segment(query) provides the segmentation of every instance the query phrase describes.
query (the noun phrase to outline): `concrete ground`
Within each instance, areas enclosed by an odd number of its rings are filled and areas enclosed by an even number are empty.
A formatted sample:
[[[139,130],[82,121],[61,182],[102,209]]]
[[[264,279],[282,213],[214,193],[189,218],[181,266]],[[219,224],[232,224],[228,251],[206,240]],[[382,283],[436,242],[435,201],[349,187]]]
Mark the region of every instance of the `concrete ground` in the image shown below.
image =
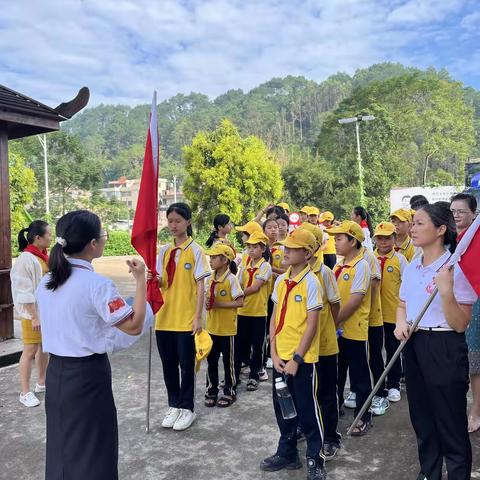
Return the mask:
[[[151,480],[172,479],[176,480],[277,479],[306,479],[305,469],[292,472],[264,473],[258,469],[259,461],[275,452],[278,434],[271,401],[271,383],[266,381],[255,393],[246,392],[244,386],[240,387],[237,403],[227,409],[208,409],[203,406],[204,365],[197,378],[197,404],[198,420],[191,429],[183,432],[162,429],[160,425],[167,406],[160,361],[155,346],[153,350],[152,382],[151,431],[147,436],[145,429],[147,338],[143,338],[132,349],[112,355],[113,388],[118,411],[120,445],[119,478],[131,480]],[[415,438],[408,417],[408,408],[405,395],[402,401],[392,406],[384,417],[374,418],[374,429],[364,438],[344,438],[343,448],[337,459],[327,464],[330,480],[395,480],[414,479],[419,471],[417,459]],[[44,478],[45,418],[43,405],[29,410],[18,403],[18,382],[17,365],[0,369],[0,449],[2,461],[0,480],[35,480]],[[113,278],[123,294],[133,294],[124,259],[108,258],[95,263],[96,270]],[[474,452],[474,472],[471,478],[480,478],[480,456],[479,435],[471,436]],[[351,411],[347,410],[347,415],[340,420],[339,431],[344,434],[352,417]],[[300,443],[300,456],[304,457],[305,445]]]

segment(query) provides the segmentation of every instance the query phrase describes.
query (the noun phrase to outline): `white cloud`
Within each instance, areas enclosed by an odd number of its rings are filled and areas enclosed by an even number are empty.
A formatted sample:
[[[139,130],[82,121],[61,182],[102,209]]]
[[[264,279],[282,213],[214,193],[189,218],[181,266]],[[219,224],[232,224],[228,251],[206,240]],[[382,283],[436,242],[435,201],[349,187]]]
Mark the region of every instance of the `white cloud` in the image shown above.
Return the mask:
[[[250,89],[274,76],[303,75],[316,80],[321,80],[340,70],[352,73],[357,69],[381,61],[408,61],[411,46],[442,31],[439,25],[431,30],[425,29],[427,22],[438,21],[461,7],[461,0],[412,0],[401,4],[399,0],[264,0],[260,2],[253,0],[163,0],[157,3],[146,0],[65,0],[61,6],[54,0],[36,2],[18,0],[2,6],[0,25],[0,66],[2,74],[0,82],[53,106],[73,96],[81,85],[88,85],[92,93],[91,105],[102,103],[148,103],[154,88],[158,90],[160,100],[181,92],[199,91],[214,97],[231,88]],[[405,30],[401,25],[405,22],[422,23],[422,28]]]

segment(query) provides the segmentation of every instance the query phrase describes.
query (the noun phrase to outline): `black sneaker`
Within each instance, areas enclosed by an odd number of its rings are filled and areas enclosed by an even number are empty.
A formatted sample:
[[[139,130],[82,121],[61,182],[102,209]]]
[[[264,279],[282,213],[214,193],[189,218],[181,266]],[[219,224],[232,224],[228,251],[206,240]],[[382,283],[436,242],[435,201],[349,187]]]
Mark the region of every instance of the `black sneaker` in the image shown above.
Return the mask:
[[[294,460],[282,457],[276,454],[275,454],[263,460],[260,465],[260,469],[263,471],[273,472],[278,471],[283,469],[292,470],[300,469],[303,466],[297,454]]]
[[[329,442],[325,442],[323,448],[323,453],[325,457],[325,461],[328,461],[333,459],[336,455],[340,447],[339,445]]]
[[[305,441],[306,439],[302,430],[301,431],[301,427],[297,427],[296,438],[297,436],[297,443],[300,442]]]
[[[317,460],[313,458],[307,458],[307,480],[327,480],[327,473],[325,467],[321,464],[320,460]]]

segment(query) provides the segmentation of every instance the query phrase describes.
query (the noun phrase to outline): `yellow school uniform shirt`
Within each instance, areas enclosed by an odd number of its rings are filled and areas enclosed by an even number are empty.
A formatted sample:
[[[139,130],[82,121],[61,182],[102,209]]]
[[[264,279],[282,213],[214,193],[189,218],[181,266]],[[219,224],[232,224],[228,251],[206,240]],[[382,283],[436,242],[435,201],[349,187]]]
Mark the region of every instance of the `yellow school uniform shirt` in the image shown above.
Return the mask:
[[[245,251],[242,253],[240,266],[241,268],[245,268],[248,267],[251,261],[251,257],[249,255],[247,250],[243,250]]]
[[[328,356],[337,354],[339,352],[337,338],[336,329],[330,305],[340,303],[341,300],[339,291],[333,271],[321,262],[317,262],[312,268],[319,281],[321,286],[321,293],[324,304],[324,306],[320,314],[319,356]]]
[[[271,263],[272,267],[277,268],[282,268],[284,257],[284,245],[275,244],[270,248],[271,256]],[[272,271],[272,276],[269,282],[269,296],[273,291],[275,281],[279,274],[277,274]]]
[[[335,242],[335,238],[334,235],[329,235],[329,236],[328,240],[326,244],[326,248],[323,251],[324,254],[336,254]]]
[[[378,286],[376,294],[370,309],[369,322],[369,327],[378,327],[383,325],[382,312],[380,290],[379,286]],[[371,272],[371,280],[381,280],[381,276],[380,265],[374,254],[369,250],[364,247],[362,247],[365,261],[366,260],[369,265]]]
[[[278,333],[275,338],[275,342],[278,355],[283,360],[291,360],[307,327],[307,314],[311,311],[321,309],[323,306],[320,282],[309,266],[308,266],[294,278],[290,277],[291,269],[289,268],[286,273],[279,276],[275,284],[272,300],[276,305],[275,328],[279,325],[282,307],[286,296],[287,285],[285,280],[292,280],[297,283],[290,292],[287,299],[286,310],[283,327]],[[316,335],[304,357],[305,363],[317,363],[319,354],[319,344],[320,328],[317,328]]]
[[[197,281],[210,276],[210,269],[203,249],[190,237],[175,252],[176,269],[172,284],[168,287],[166,270],[170,255],[175,247],[173,243],[168,244],[160,248],[157,263],[157,270],[160,276],[160,285],[164,301],[164,305],[160,309],[156,317],[155,329],[165,331],[191,331],[195,315],[197,300]]]
[[[363,298],[358,308],[342,325],[343,332],[342,336],[347,339],[362,341],[366,341],[368,337],[369,316],[371,301],[371,290],[370,286],[371,280],[371,273],[370,268],[367,262],[363,257],[363,253],[361,253],[346,266],[344,260],[336,265],[333,273],[337,273],[340,268],[345,266],[338,275],[337,282],[340,294],[342,306],[346,305],[353,294],[362,294]]]
[[[256,280],[261,280],[264,282],[259,291],[251,295],[245,296],[243,307],[238,309],[238,315],[256,317],[262,317],[267,316],[267,306],[269,295],[269,281],[272,275],[271,265],[263,258],[262,258],[254,264],[251,260],[249,267],[242,267],[239,272],[239,278],[242,290],[244,291],[247,287],[249,279],[249,269],[257,269],[255,272],[252,285],[254,284]]]
[[[221,277],[216,278],[214,272],[206,281],[205,293],[208,301],[210,294],[212,282],[215,282],[214,287],[214,298],[216,303],[220,303],[231,302],[243,296],[239,281],[228,269]],[[207,311],[207,317],[206,330],[211,334],[221,336],[232,336],[237,334],[237,325],[236,321],[237,313],[237,308],[214,308]]]
[[[413,243],[412,239],[408,236],[407,237],[404,241],[400,247],[395,247],[395,251],[396,251],[403,255],[409,263],[411,262],[414,257],[416,252]]]
[[[383,322],[387,323],[396,324],[396,314],[399,301],[399,292],[403,274],[408,264],[408,263],[404,256],[393,249],[385,257],[385,262],[383,266],[381,285],[380,291],[381,297]],[[381,256],[376,250],[375,254],[381,263]]]

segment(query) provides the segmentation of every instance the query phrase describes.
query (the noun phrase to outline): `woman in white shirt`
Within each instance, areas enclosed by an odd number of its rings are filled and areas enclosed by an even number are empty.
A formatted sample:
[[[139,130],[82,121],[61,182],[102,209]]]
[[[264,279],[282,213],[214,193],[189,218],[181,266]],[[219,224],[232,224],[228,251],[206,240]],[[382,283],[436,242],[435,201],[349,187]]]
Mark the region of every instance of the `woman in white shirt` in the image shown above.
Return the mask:
[[[95,273],[91,264],[93,259],[101,257],[107,238],[98,216],[90,212],[81,210],[68,213],[59,219],[56,228],[56,243],[50,254],[50,273],[44,277],[37,290],[37,303],[39,308],[44,350],[51,354],[46,377],[46,480],[118,480],[118,434],[116,410],[112,392],[110,366],[107,354],[113,351],[117,328],[130,335],[137,335],[141,332],[145,316],[146,300],[145,265],[137,259],[126,261],[136,281],[136,293],[132,309],[120,295],[112,281]]]
[[[471,318],[472,305],[477,297],[458,265],[450,270],[445,266],[456,246],[456,232],[454,218],[447,206],[438,203],[424,206],[415,213],[411,234],[414,245],[423,249],[423,255],[413,259],[406,269],[402,281],[395,334],[399,340],[406,340],[411,336],[405,348],[405,365],[406,383],[411,421],[416,434],[421,472],[417,479],[438,480],[442,479],[442,468],[445,459],[449,480],[465,480],[470,478],[472,454],[467,428],[468,354],[464,333]],[[436,286],[438,294],[424,315],[416,332],[411,332],[411,325]]]
[[[34,407],[41,404],[35,393],[43,393],[45,389],[45,377],[48,360],[48,355],[42,351],[42,340],[35,296],[35,292],[42,278],[48,272],[48,255],[47,250],[51,242],[51,230],[49,224],[40,220],[35,220],[26,228],[21,230],[18,235],[19,252],[22,252],[14,263],[10,273],[12,290],[12,295],[15,311],[15,318],[21,322],[22,330],[23,351],[19,363],[21,390],[19,397],[20,403],[27,407]],[[37,375],[37,382],[33,393],[30,388],[32,365],[35,360]]]
[[[361,207],[355,207],[351,213],[351,220],[354,221],[361,226],[365,239],[362,243],[362,247],[363,246],[370,251],[373,252],[373,245],[372,241],[373,233],[373,229],[372,220],[370,215],[365,208]]]

